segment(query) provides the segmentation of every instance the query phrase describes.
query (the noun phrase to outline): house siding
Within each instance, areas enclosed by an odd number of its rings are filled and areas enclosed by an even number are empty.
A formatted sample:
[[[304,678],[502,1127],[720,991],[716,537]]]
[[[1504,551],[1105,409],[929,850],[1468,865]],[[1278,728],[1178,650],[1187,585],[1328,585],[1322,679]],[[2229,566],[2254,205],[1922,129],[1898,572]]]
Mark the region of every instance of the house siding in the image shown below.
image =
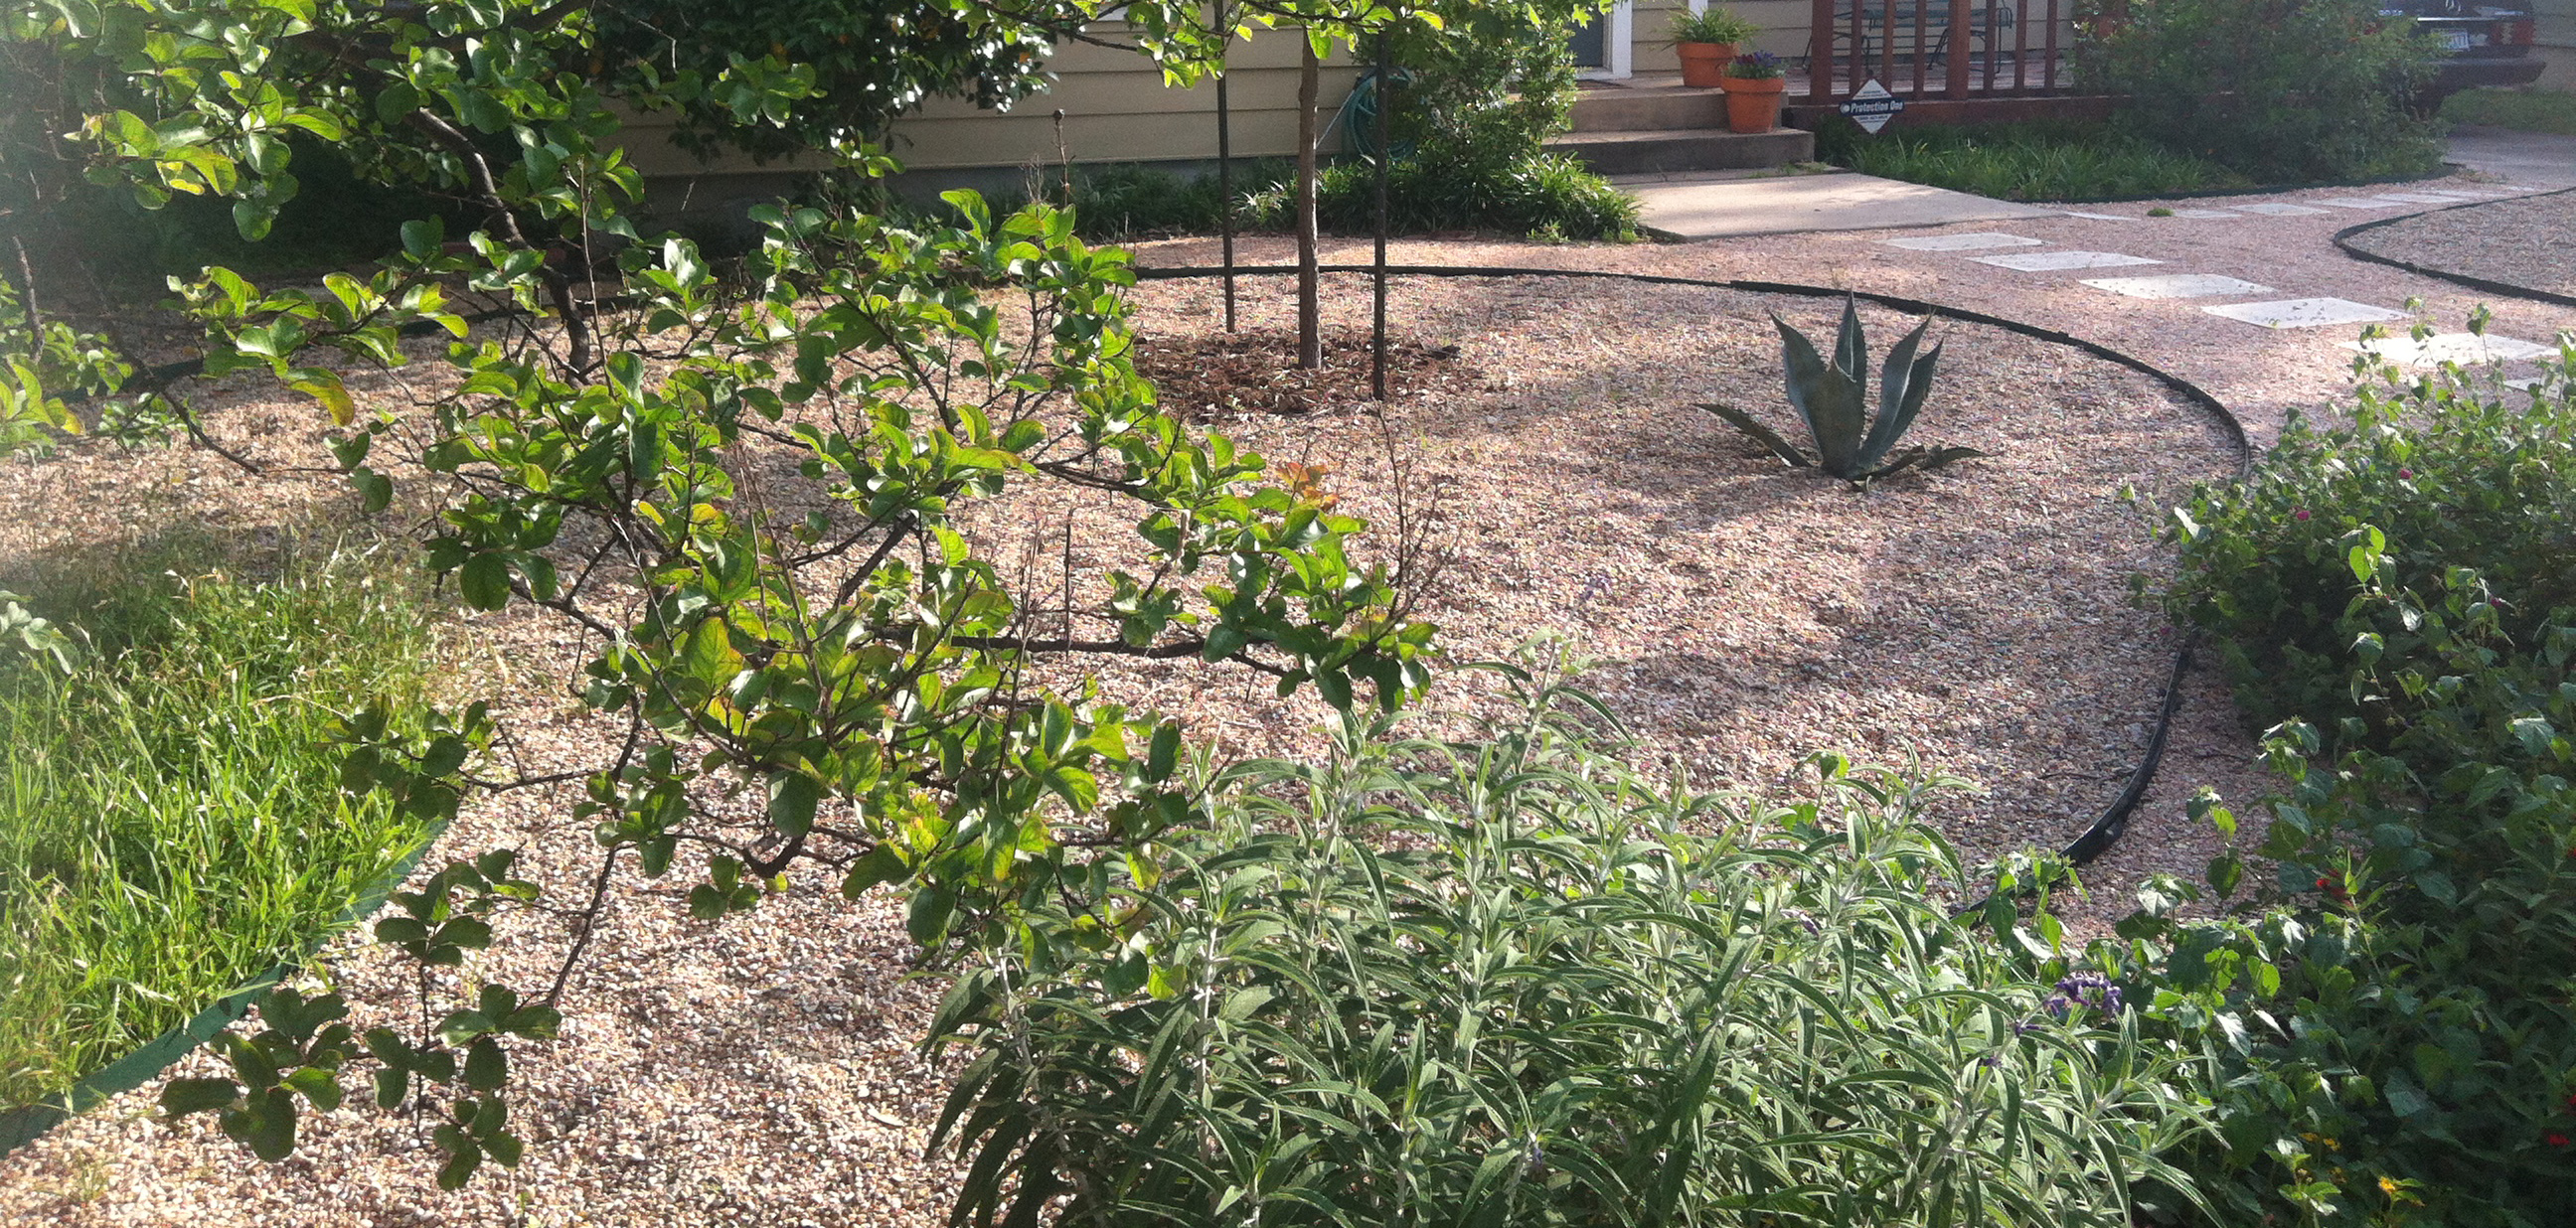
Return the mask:
[[[1060,46],[1050,62],[1053,82],[1002,112],[983,109],[961,100],[938,97],[894,126],[891,153],[911,171],[1051,166],[1066,158],[1076,162],[1200,160],[1217,154],[1215,90],[1212,80],[1188,89],[1171,88],[1140,53],[1077,43]],[[1241,158],[1294,155],[1301,36],[1291,31],[1259,30],[1229,56],[1232,151]],[[628,157],[650,178],[682,178],[807,171],[826,165],[820,158],[797,158],[757,166],[745,157],[722,157],[705,162],[669,143],[667,124],[640,116],[629,127]],[[1350,90],[1359,70],[1339,54],[1327,62],[1318,89],[1326,124]],[[1338,149],[1337,134],[1326,131],[1325,150]],[[1098,32],[1117,39],[1124,29],[1112,26]]]

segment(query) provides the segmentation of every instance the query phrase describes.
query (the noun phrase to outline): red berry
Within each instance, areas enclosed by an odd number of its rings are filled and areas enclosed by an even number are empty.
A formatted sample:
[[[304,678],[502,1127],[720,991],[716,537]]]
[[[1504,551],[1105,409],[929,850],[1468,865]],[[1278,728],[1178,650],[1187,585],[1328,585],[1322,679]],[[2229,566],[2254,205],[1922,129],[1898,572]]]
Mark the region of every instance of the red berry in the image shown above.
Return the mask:
[[[2550,1147],[2557,1148],[2567,1148],[2570,1144],[2570,1139],[2563,1133],[2552,1132],[2546,1136],[2545,1140]]]

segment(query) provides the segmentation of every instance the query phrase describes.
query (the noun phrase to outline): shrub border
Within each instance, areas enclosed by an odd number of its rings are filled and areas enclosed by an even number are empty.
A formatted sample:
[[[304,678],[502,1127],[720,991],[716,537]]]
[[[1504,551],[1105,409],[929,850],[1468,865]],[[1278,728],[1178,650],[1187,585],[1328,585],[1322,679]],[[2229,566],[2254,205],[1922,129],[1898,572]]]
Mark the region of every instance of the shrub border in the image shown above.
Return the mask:
[[[155,1079],[267,998],[268,993],[301,970],[330,938],[358,925],[381,908],[394,889],[410,877],[447,830],[450,820],[442,818],[427,826],[418,844],[354,899],[331,923],[294,953],[192,1017],[78,1081],[71,1088],[28,1104],[0,1111],[0,1157],[11,1155],[72,1117]]]
[[[2576,308],[2576,296],[2456,273],[2369,252],[2349,243],[2351,237],[2365,232],[2435,214],[2523,200],[2537,199],[2576,193],[2576,186],[2522,196],[2469,202],[2364,222],[2338,230],[2331,240],[2346,256],[2362,261],[2384,265],[2430,279],[2447,282],[2475,290]]]
[[[1991,327],[2072,348],[2145,374],[2206,413],[2236,447],[2240,480],[2251,473],[2255,450],[2241,420],[2217,398],[2194,383],[2135,356],[2065,332],[1978,311],[1874,292],[1771,281],[1719,280],[1601,270],[1497,266],[1388,265],[1387,276],[1462,277],[1560,277],[1611,280],[1813,298],[1851,297],[1912,314],[1938,315]],[[2083,866],[2117,842],[2160,766],[2192,654],[2188,645],[2176,650],[2147,749],[2120,794],[2086,829],[2060,852],[2070,863]],[[1223,277],[1229,270],[1208,266],[1136,266],[1132,270],[1139,281]],[[1295,266],[1264,265],[1234,267],[1235,275],[1272,276],[1297,273]],[[1374,274],[1374,265],[1321,265],[1319,273]],[[1959,910],[1963,914],[1984,905],[1983,897]]]

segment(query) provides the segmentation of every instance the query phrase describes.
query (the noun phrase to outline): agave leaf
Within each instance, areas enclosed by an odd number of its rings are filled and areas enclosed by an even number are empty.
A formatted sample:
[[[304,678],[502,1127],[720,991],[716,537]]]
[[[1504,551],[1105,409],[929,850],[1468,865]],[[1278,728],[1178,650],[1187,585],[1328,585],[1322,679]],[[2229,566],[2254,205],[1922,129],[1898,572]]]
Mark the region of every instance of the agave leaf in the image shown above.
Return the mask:
[[[1859,382],[1827,364],[1810,340],[1775,315],[1774,321],[1783,338],[1787,397],[1808,425],[1818,450],[1817,465],[1829,474],[1847,479],[1857,475],[1856,456],[1863,436],[1864,416],[1863,389]]]
[[[1838,332],[1834,366],[1856,383],[1865,382],[1867,358],[1863,329],[1856,310],[1856,296],[1847,294],[1845,309]]]
[[[1929,388],[1932,371],[1928,359],[1919,364],[1915,356],[1930,322],[1928,317],[1892,349],[1882,369],[1877,413],[1856,460],[1862,470],[1875,469],[1895,446],[1912,422],[1907,406],[1919,407]]]
[[[1950,447],[1928,450],[1916,446],[1900,452],[1885,465],[1864,475],[1859,481],[1873,481],[1892,476],[1909,468],[1927,472],[1960,460],[1989,455],[1977,449],[1965,447]]]
[[[1915,465],[1919,470],[1928,471],[1939,468],[1960,460],[1985,457],[1990,454],[1974,448],[1958,446],[1935,449]]]
[[[1909,374],[1906,394],[1901,403],[1894,404],[1899,415],[1899,424],[1891,437],[1891,442],[1902,437],[1911,427],[1925,402],[1931,389],[1937,363],[1943,349],[1943,345],[1935,345],[1931,351],[1915,361]]]
[[[1781,436],[1762,423],[1732,406],[1714,403],[1698,403],[1696,407],[1706,410],[1718,416],[1764,446],[1790,467],[1809,467],[1810,462]]]

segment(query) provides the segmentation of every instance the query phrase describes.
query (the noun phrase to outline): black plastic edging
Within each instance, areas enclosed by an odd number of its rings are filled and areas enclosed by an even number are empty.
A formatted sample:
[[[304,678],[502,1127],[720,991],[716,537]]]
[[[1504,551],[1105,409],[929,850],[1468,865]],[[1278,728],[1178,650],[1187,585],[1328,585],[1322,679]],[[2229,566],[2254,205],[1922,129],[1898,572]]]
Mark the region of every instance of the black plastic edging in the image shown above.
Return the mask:
[[[1602,279],[1803,297],[1852,297],[1896,310],[1964,320],[2069,347],[2148,375],[2210,415],[2237,447],[2240,479],[2250,474],[2255,454],[2242,422],[2221,401],[2192,382],[2134,356],[2064,332],[1990,314],[1880,293],[1777,282],[1717,280],[1599,270],[1481,266],[1387,266],[1388,275],[1444,277],[1558,277]],[[2146,751],[2120,795],[2061,853],[2071,864],[2084,865],[2116,843],[2159,768],[2180,701],[2180,687],[2192,659],[2188,646],[2177,650]],[[1180,280],[1224,275],[1224,268],[1183,266],[1133,267],[1139,280]],[[1298,272],[1294,266],[1237,266],[1231,271],[1237,276],[1282,275]],[[1374,273],[1372,266],[1327,265],[1319,273]],[[1954,917],[1982,908],[1988,896],[1958,909]]]
[[[2430,279],[2448,282],[2474,290],[2576,308],[2576,295],[2569,295],[2447,271],[2369,252],[2348,242],[2351,237],[2365,232],[2435,214],[2490,205],[2576,193],[2575,187],[2528,195],[2469,202],[2364,222],[2339,230],[2331,237],[2336,247],[2351,258],[2392,267]]]
[[[23,1106],[0,1111],[0,1158],[12,1153],[71,1118],[110,1098],[149,1083],[266,999],[269,992],[295,974],[333,936],[359,924],[381,907],[392,891],[408,878],[447,830],[449,820],[441,819],[426,828],[418,845],[367,888],[300,951],[189,1019],[79,1081],[66,1091]]]

